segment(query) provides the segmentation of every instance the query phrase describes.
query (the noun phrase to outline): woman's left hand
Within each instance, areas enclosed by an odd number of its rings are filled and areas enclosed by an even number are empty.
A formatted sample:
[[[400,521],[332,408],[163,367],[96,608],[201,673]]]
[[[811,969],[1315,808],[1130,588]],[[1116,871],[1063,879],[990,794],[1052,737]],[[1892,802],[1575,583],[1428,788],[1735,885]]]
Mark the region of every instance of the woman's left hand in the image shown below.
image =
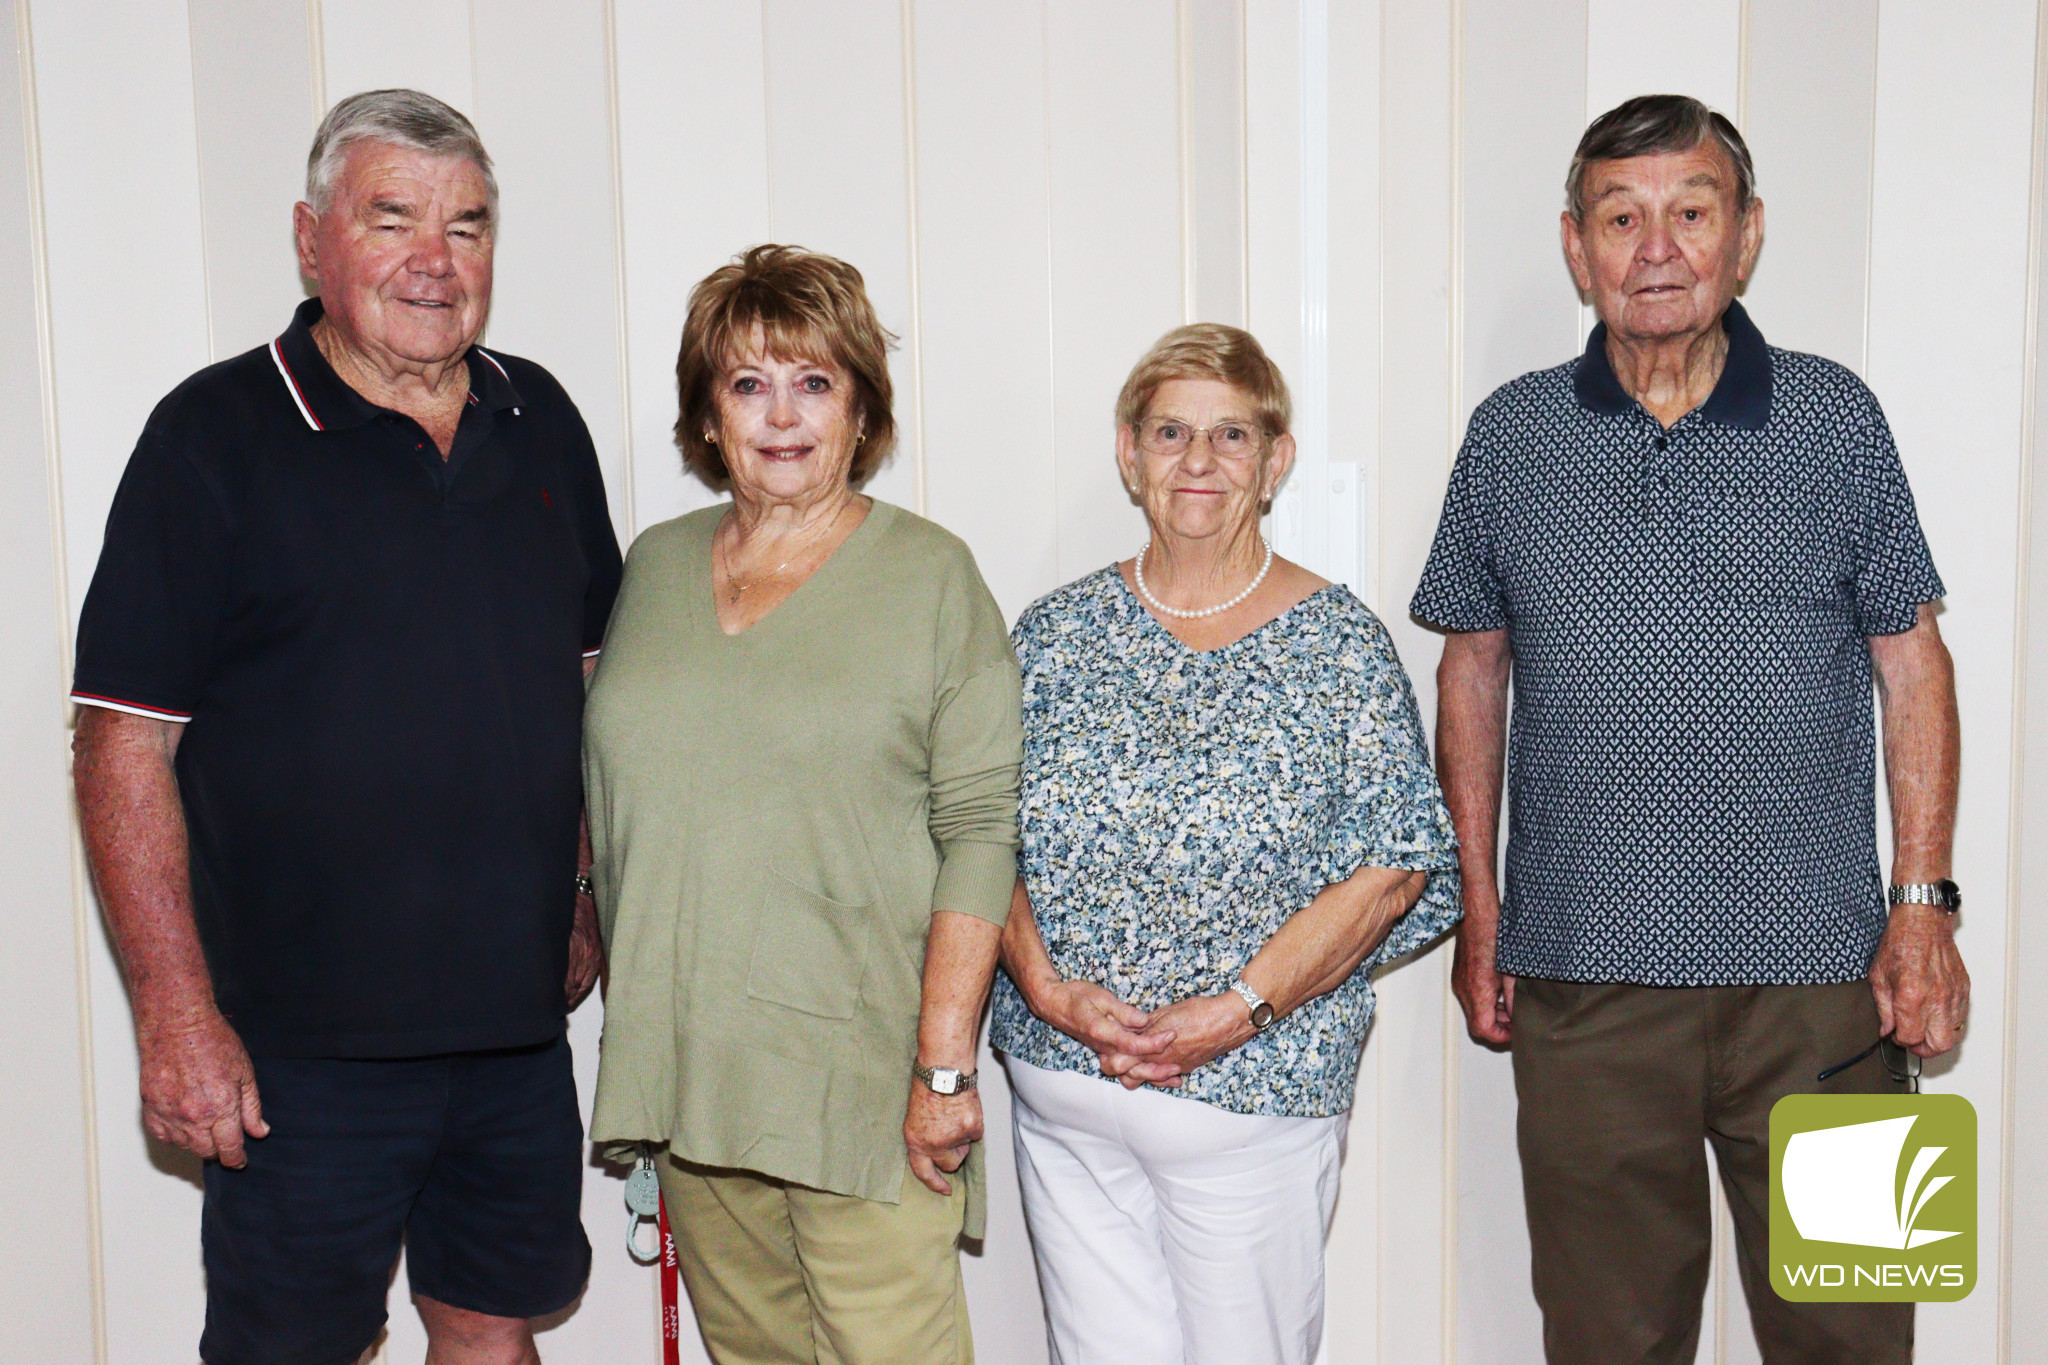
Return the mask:
[[[921,1183],[940,1195],[951,1195],[952,1185],[944,1176],[958,1171],[968,1155],[971,1144],[983,1138],[983,1112],[978,1088],[950,1096],[940,1096],[919,1082],[913,1081],[903,1132],[911,1169]]]
[[[1153,1013],[1141,1033],[1173,1033],[1172,1042],[1163,1052],[1144,1058],[1122,1055],[1102,1058],[1102,1072],[1119,1080],[1131,1090],[1148,1083],[1165,1088],[1178,1087],[1183,1076],[1248,1041],[1255,1033],[1246,1003],[1233,992],[1194,997],[1181,1000]]]

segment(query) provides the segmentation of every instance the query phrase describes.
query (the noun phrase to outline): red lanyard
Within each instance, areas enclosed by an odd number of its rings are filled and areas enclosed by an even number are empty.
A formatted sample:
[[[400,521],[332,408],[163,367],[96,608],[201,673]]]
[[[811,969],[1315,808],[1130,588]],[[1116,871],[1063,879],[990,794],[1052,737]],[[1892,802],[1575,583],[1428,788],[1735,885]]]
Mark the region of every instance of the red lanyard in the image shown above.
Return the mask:
[[[679,1273],[675,1241],[664,1202],[659,1213],[661,1302],[662,1306],[663,1365],[680,1365]]]

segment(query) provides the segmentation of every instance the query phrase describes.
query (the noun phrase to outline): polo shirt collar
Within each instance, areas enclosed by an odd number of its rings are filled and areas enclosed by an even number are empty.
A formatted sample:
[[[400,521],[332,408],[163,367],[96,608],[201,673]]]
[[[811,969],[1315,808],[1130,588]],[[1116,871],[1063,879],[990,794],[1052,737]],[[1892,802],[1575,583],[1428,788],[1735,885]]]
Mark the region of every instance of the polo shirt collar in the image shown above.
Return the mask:
[[[291,325],[268,346],[274,366],[299,413],[313,430],[337,430],[363,425],[384,411],[344,382],[320,352],[310,333],[313,326],[323,315],[323,305],[318,297],[304,300],[295,311]],[[524,401],[502,364],[480,346],[473,346],[467,358],[470,401],[493,410],[513,409],[516,414]]]
[[[1697,410],[1702,418],[1729,427],[1758,430],[1767,425],[1774,379],[1768,345],[1739,302],[1732,300],[1721,321],[1730,343],[1724,369],[1707,401]],[[1574,395],[1581,406],[1604,415],[1623,415],[1636,406],[1613,373],[1604,348],[1608,330],[1603,322],[1595,326],[1573,373]]]

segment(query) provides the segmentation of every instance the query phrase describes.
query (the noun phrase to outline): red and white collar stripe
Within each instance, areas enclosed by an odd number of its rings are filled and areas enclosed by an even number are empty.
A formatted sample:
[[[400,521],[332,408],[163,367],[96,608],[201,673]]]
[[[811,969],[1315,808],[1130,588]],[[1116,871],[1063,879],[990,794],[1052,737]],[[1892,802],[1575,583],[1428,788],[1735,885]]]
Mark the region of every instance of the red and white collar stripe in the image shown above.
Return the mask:
[[[316,431],[323,431],[324,427],[314,414],[300,384],[282,354],[281,337],[272,340],[269,346],[270,355],[295,405],[310,428]],[[509,384],[510,376],[501,363],[479,346],[474,348]],[[468,397],[471,403],[479,402],[473,391]]]
[[[478,355],[482,356],[505,379],[507,383],[511,383],[509,374],[501,363],[480,346],[476,346],[474,349]]]
[[[324,428],[313,412],[299,383],[283,357],[280,344],[281,337],[270,342],[269,349],[272,358],[297,408],[311,429],[321,432]]]

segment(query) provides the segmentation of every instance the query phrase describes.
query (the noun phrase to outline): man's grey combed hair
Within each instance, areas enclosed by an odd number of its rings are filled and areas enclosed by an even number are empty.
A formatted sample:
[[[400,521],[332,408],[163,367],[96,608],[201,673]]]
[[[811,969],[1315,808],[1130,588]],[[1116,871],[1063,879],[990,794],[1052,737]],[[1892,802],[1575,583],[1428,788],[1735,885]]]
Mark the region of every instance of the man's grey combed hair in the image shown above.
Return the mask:
[[[430,154],[464,158],[476,164],[484,176],[492,219],[497,216],[498,190],[491,161],[472,122],[460,112],[432,96],[413,89],[394,88],[361,92],[337,102],[327,113],[314,137],[307,163],[307,201],[316,212],[325,212],[348,148],[359,141],[379,141]]]
[[[1574,218],[1583,221],[1588,206],[1584,199],[1585,179],[1590,163],[1656,154],[1690,152],[1710,140],[1719,144],[1735,167],[1737,209],[1746,211],[1755,194],[1755,177],[1751,155],[1739,131],[1728,119],[1693,97],[1661,93],[1634,97],[1597,118],[1586,129],[1571,161],[1566,183],[1567,205]]]

